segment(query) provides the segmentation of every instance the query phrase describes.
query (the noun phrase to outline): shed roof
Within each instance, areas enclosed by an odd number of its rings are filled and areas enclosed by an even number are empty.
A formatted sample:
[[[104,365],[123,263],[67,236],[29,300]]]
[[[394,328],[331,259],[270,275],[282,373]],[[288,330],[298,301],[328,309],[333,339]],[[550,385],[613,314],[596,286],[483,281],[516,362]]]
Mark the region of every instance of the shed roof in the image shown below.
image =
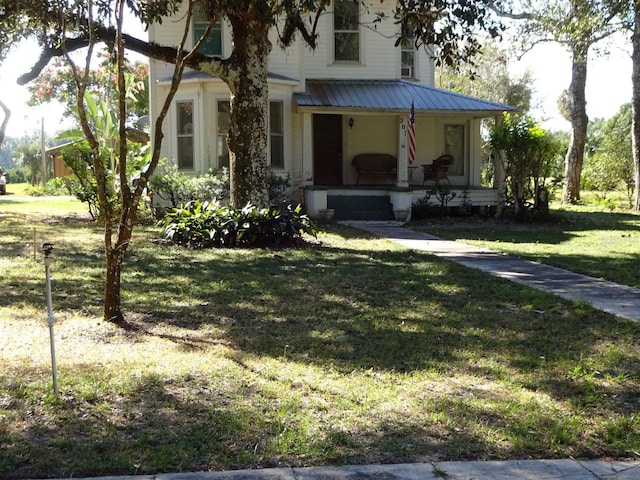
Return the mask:
[[[306,80],[306,92],[295,93],[295,97],[298,107],[302,110],[355,110],[396,112],[407,112],[413,100],[415,112],[430,113],[472,113],[482,116],[492,116],[505,111],[516,111],[514,107],[480,99],[403,80]]]

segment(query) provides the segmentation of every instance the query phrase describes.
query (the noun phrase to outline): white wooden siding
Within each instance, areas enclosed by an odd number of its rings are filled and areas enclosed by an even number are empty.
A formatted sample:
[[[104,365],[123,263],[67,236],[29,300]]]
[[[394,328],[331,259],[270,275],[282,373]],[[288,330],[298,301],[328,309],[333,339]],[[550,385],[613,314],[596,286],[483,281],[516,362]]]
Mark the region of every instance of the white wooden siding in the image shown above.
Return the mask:
[[[333,60],[333,13],[326,13],[318,25],[318,47],[312,51],[300,37],[288,49],[282,49],[278,43],[276,28],[269,33],[273,48],[269,58],[269,71],[274,73],[301,80],[305,78],[400,79],[400,48],[394,46],[397,28],[391,16],[395,2],[384,1],[368,13],[363,12],[361,16],[361,62],[357,64],[340,63],[336,64]],[[150,25],[149,38],[162,45],[177,45],[183,32],[185,6],[177,14],[167,19],[161,24]],[[416,78],[420,83],[433,86],[433,64],[424,48],[417,51]],[[163,62],[153,61],[154,79],[170,78],[174,67]],[[228,57],[232,48],[231,29],[227,21],[222,23],[223,55]],[[374,23],[375,11],[383,11],[387,17],[381,22]],[[187,48],[192,47],[192,33],[190,33]]]

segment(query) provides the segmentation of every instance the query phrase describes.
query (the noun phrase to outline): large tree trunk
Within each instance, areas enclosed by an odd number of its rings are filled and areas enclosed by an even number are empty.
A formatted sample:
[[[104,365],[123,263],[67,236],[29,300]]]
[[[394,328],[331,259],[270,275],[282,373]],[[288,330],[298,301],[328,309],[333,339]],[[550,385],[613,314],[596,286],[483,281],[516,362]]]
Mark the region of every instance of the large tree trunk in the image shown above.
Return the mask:
[[[640,210],[640,0],[634,1],[634,30],[632,36],[632,114],[632,146],[635,171],[635,189],[634,210]]]
[[[229,138],[231,202],[235,207],[242,208],[248,203],[264,208],[269,204],[268,183],[267,142],[268,128],[268,91],[267,74],[268,56],[271,50],[271,44],[268,39],[269,26],[259,19],[247,22],[247,18],[230,17],[234,34],[234,53],[230,59],[228,84],[231,91],[231,105]]]
[[[562,203],[571,203],[580,200],[580,180],[583,163],[588,123],[588,117],[586,111],[586,103],[585,90],[587,74],[587,60],[588,48],[575,48],[572,53],[572,79],[569,91],[569,108],[571,127],[571,133],[570,142],[565,161],[565,181],[562,196]]]

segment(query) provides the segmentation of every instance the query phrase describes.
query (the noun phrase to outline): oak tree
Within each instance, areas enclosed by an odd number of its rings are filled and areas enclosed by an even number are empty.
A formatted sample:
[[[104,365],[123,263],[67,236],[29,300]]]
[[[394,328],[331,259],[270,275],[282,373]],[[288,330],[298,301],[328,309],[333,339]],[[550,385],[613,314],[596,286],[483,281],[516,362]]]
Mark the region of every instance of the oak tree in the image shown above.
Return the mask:
[[[597,44],[621,29],[624,23],[621,13],[625,11],[627,0],[545,0],[541,1],[523,0],[496,8],[501,15],[520,21],[517,30],[517,37],[522,43],[523,52],[529,50],[537,44],[545,42],[555,42],[565,47],[570,53],[572,65],[571,81],[565,103],[571,127],[570,143],[565,160],[565,179],[562,196],[563,203],[580,200],[580,179],[584,156],[588,121],[585,92],[589,54]]]

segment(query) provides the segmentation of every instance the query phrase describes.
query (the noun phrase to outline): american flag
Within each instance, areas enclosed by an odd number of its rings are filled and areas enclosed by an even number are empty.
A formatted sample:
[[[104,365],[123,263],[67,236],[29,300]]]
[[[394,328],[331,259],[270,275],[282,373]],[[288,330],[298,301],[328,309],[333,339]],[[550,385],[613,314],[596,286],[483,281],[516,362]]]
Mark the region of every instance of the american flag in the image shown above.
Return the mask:
[[[408,144],[409,148],[408,153],[408,163],[411,164],[415,161],[416,148],[415,145],[415,114],[414,103],[412,99],[410,110],[408,122]]]

